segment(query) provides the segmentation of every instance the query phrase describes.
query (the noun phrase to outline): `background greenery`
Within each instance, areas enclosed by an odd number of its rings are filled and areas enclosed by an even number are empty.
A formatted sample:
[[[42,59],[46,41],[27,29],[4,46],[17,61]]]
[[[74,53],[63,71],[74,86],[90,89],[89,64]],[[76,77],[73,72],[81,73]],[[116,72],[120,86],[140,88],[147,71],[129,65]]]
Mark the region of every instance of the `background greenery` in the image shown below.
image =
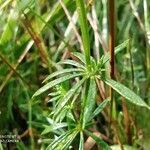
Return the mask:
[[[150,116],[150,111],[145,107],[135,105],[136,102],[140,105],[150,104],[150,19],[149,10],[150,8],[150,1],[146,0],[122,0],[116,1],[115,11],[116,15],[115,27],[116,31],[115,42],[117,54],[115,56],[115,79],[117,83],[109,79],[109,67],[108,42],[109,32],[108,27],[109,23],[108,19],[108,2],[105,0],[88,0],[83,2],[82,0],[22,0],[0,0],[0,104],[0,135],[20,135],[19,143],[1,143],[0,149],[51,149],[81,149],[107,149],[111,148],[117,150],[120,146],[125,149],[139,149],[150,150],[150,128],[149,124]],[[113,110],[113,122],[110,126],[109,101],[109,86],[116,90],[114,97],[116,104]],[[52,75],[43,83],[41,82],[49,75]],[[124,88],[124,85],[133,91],[131,92]],[[133,92],[142,98],[137,97]],[[61,104],[65,101],[63,107]]]

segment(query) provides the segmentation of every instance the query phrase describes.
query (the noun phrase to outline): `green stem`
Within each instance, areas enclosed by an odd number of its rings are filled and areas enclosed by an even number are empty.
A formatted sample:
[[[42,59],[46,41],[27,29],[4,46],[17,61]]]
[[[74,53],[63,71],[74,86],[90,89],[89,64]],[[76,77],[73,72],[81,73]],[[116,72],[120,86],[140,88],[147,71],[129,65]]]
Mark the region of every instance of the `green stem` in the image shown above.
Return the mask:
[[[84,2],[83,0],[76,0],[77,9],[78,11],[80,24],[82,35],[83,48],[84,48],[85,57],[87,68],[89,71],[90,69],[90,63],[91,65],[90,56],[90,43],[89,32],[87,20],[86,14],[87,14],[85,7]]]

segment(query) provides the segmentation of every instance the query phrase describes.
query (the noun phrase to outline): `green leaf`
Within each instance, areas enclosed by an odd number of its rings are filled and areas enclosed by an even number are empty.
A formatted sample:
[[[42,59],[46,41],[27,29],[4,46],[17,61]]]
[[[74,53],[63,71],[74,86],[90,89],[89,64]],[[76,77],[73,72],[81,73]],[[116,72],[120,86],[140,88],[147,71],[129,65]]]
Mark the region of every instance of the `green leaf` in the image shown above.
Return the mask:
[[[56,96],[52,98],[49,100],[47,101],[50,102],[56,101],[62,97],[63,96],[60,95]]]
[[[62,74],[73,72],[78,72],[83,71],[81,69],[71,68],[67,69],[59,70],[51,74],[47,77],[46,78],[43,82],[43,83],[46,82],[46,81],[51,79],[52,78]]]
[[[61,143],[60,144],[57,149],[58,150],[65,150],[70,146],[72,141],[74,140],[78,133],[77,129],[76,131],[75,131],[70,135],[66,138],[66,140]]]
[[[84,54],[77,52],[73,52],[72,54],[76,57],[83,63],[85,64],[86,63],[85,60]]]
[[[47,150],[63,150],[69,147],[69,146],[78,133],[79,132],[75,129],[71,130],[70,130],[66,132],[53,141],[46,149]]]
[[[96,83],[94,78],[92,76],[90,79],[90,85],[88,91],[88,95],[85,103],[83,115],[83,120],[82,125],[83,129],[85,128],[86,124],[86,123],[90,121],[93,110],[94,110],[95,104],[96,90]]]
[[[52,125],[44,125],[45,129],[44,130],[41,134],[43,135],[49,133],[49,132],[53,132],[58,129],[65,127],[67,127],[67,123],[55,123]]]
[[[79,150],[84,150],[84,138],[82,130],[80,133],[80,137]]]
[[[107,105],[109,103],[110,99],[108,98],[109,99],[105,99],[95,110],[92,115],[92,119],[93,118],[99,114]]]
[[[69,136],[73,131],[74,133],[74,130],[70,130],[64,133],[53,141],[54,142],[50,143],[46,149],[47,150],[55,150],[55,149],[59,144],[60,143],[68,137],[66,136]]]
[[[125,48],[126,48],[129,43],[129,39],[125,41],[121,44],[116,47],[115,48],[115,54],[116,54],[121,51]],[[110,59],[110,55],[109,52],[105,54],[103,60],[104,63],[108,61]]]
[[[55,113],[55,109],[54,109],[54,116],[55,118],[54,119],[55,119],[55,122],[60,122],[65,119],[64,118],[67,116],[68,113],[70,112],[70,107],[68,105],[65,105],[61,111],[57,114],[57,117]],[[56,117],[55,116],[56,116]]]
[[[82,73],[77,73],[79,74],[72,74],[61,77],[50,82],[45,85],[36,92],[35,93],[32,97],[38,96],[39,95],[51,88],[58,84],[62,83],[63,82],[72,78],[74,78],[82,75]]]
[[[64,60],[57,63],[60,64],[66,64],[78,67],[79,68],[85,69],[85,67],[76,61],[67,59],[68,60]]]
[[[116,47],[115,48],[115,54],[119,52],[123,49],[127,47],[129,43],[129,39],[128,39]]]
[[[60,110],[61,111],[68,101],[75,93],[78,89],[84,82],[86,79],[87,78],[83,78],[83,79],[74,85],[67,93],[64,97],[59,103],[57,108],[55,110],[55,115],[59,114]]]
[[[85,7],[84,3],[85,4],[83,0],[76,0],[77,9],[78,11],[80,24],[82,35],[83,46],[84,50],[86,63],[87,67],[90,65],[90,43],[89,32],[87,20],[86,14],[87,14]]]
[[[103,140],[96,136],[92,133],[87,130],[83,131],[89,136],[93,138],[96,142],[98,144],[102,146],[102,150],[111,150],[107,143],[106,144]]]
[[[55,91],[57,92],[52,92],[47,95],[51,96],[57,96],[61,94],[61,91]]]
[[[128,88],[123,85],[122,84],[115,81],[111,79],[108,79],[108,78],[104,80],[105,83],[111,87],[121,95],[131,102],[132,103],[136,104],[137,105],[147,107],[149,110],[150,108],[141,98]]]

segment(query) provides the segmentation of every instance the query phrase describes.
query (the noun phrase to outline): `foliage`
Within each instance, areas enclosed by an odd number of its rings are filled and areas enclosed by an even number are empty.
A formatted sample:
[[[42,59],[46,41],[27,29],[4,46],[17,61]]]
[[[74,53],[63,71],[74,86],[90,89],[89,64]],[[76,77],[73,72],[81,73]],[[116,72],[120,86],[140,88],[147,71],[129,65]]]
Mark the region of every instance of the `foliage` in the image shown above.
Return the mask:
[[[150,70],[150,41],[149,32],[150,32],[148,8],[150,7],[150,3],[146,0],[141,1],[135,0],[120,1],[116,2],[116,24],[115,71],[115,79],[110,79],[109,75],[110,73],[109,65],[110,57],[108,48],[109,32],[108,28],[109,22],[107,18],[107,11],[108,3],[103,0],[99,1],[67,0],[53,0],[49,1],[43,0],[39,1],[29,0],[25,1],[21,0],[0,0],[0,13],[1,21],[0,36],[0,59],[1,63],[0,72],[0,135],[18,135],[19,138],[17,143],[0,143],[0,149],[16,149],[41,149],[54,150],[77,149],[82,150],[87,148],[92,149],[123,149],[136,149],[140,148],[149,149],[149,147],[141,144],[143,140],[150,141],[149,133],[150,129],[147,122],[149,118],[150,108]],[[109,90],[111,87],[114,91],[113,98],[115,100],[112,113],[110,111],[110,102],[111,100]]]

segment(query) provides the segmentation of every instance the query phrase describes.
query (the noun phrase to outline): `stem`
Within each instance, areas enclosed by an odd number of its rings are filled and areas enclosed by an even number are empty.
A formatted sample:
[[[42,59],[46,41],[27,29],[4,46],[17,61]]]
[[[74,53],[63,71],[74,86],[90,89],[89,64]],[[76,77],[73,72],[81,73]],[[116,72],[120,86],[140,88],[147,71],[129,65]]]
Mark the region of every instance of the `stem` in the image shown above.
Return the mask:
[[[147,58],[146,63],[147,68],[146,72],[148,80],[149,82],[150,74],[149,72],[150,68],[150,26],[148,18],[149,14],[148,16],[148,4],[147,0],[143,0],[144,15],[144,24],[145,30],[146,34],[145,32],[146,42],[146,60]]]
[[[88,27],[87,18],[86,13],[87,15],[86,9],[84,3],[84,1],[82,0],[76,0],[77,7],[78,11],[80,24],[82,35],[82,39],[84,51],[86,63],[87,69],[90,70],[90,63],[91,65],[90,56],[90,44],[89,31]]]
[[[109,10],[107,11],[109,11],[108,15],[109,19],[108,17],[109,21],[109,43],[110,59],[110,75],[111,79],[114,79],[114,55],[115,39],[115,23],[114,25],[115,19],[115,1],[113,0],[109,0],[108,8]],[[110,88],[110,97],[111,101],[110,112],[110,123],[112,118],[113,100],[113,90],[114,89]]]
[[[31,145],[31,150],[34,150],[34,141],[32,127],[32,103],[31,105],[32,101],[32,100],[29,99],[28,104],[28,114],[29,126],[28,127],[30,139]]]
[[[109,43],[110,59],[110,75],[111,79],[114,79],[114,62],[115,64],[114,57],[115,41],[115,0],[109,0],[108,7],[109,10],[108,11],[109,27]],[[113,101],[113,90],[114,89],[110,88],[110,97],[111,101],[110,112],[110,124],[111,126],[112,118],[112,114],[113,106],[115,106],[114,102]],[[120,145],[121,150],[123,150],[124,149],[121,141],[119,135],[118,127],[117,127],[116,123],[113,123],[115,133],[117,137],[119,145]],[[113,121],[114,122],[116,122],[114,118]]]

